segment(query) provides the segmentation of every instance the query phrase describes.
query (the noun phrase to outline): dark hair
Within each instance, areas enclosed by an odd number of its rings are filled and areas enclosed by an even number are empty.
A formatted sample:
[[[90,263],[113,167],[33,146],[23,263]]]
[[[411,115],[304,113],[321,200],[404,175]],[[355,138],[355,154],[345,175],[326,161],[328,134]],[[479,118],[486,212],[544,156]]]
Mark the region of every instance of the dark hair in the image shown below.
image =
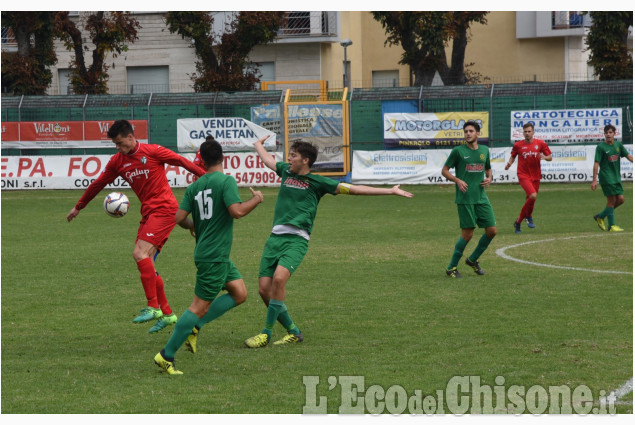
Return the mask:
[[[610,129],[611,131],[612,129],[615,134],[616,130],[615,126],[614,126],[610,124],[609,124],[604,127],[604,133],[605,133]]]
[[[318,154],[318,148],[311,144],[311,143],[298,140],[291,145],[290,149],[298,153],[303,158],[309,158],[309,168],[313,165],[317,158]]]
[[[205,164],[206,168],[217,165],[223,161],[223,153],[222,146],[211,136],[207,136],[205,141],[200,146],[200,153],[201,157]]]
[[[468,120],[470,121],[465,122],[463,126],[464,131],[467,126],[472,126],[475,128],[476,132],[480,132],[481,127],[480,126],[478,123],[472,120]]]
[[[116,120],[109,129],[107,135],[109,138],[114,139],[119,136],[126,137],[131,134],[135,134],[132,126],[130,122],[126,120]]]
[[[534,129],[534,124],[530,122],[523,124],[523,129],[530,127],[531,127],[533,131]]]

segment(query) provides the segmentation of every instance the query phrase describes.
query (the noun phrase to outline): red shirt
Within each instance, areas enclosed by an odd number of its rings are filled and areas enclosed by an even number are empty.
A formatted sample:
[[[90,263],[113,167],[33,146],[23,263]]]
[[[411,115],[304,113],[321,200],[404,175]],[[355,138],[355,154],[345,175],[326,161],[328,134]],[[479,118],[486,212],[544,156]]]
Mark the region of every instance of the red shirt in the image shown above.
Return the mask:
[[[204,174],[200,168],[187,159],[160,145],[138,143],[132,153],[125,155],[119,152],[110,159],[101,175],[92,183],[91,183],[75,206],[79,211],[83,208],[107,185],[111,183],[120,175],[131,187],[141,202],[141,215],[145,216],[157,210],[167,213],[175,213],[178,208],[178,203],[172,192],[167,179],[164,164],[168,164],[182,167],[199,177]]]
[[[202,158],[200,152],[200,148],[197,152],[193,161],[193,163],[199,167],[205,174],[207,171],[204,166]]]
[[[550,155],[551,152],[547,144],[542,140],[534,138],[530,143],[524,140],[516,142],[512,148],[511,157],[513,158],[518,156],[517,174],[519,178],[525,178],[533,180],[541,180],[540,152],[546,156]]]

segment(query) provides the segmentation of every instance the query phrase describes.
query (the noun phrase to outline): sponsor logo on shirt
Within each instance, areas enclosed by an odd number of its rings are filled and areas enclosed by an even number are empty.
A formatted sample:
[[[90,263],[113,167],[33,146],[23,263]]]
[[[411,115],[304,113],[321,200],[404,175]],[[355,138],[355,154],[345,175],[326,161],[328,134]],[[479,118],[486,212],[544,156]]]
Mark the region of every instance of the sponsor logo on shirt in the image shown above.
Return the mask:
[[[299,179],[294,177],[288,176],[284,182],[284,186],[291,187],[301,189],[306,189],[310,186],[308,180],[304,179]]]
[[[529,157],[538,157],[538,152],[534,152],[530,151],[528,152],[522,152],[521,154],[524,159],[527,159]]]
[[[480,172],[484,171],[484,164],[466,164],[465,170],[468,172]]]
[[[134,171],[126,172],[125,174],[125,178],[130,181],[131,181],[136,177],[143,175],[147,180],[150,170],[148,169],[135,169]]]
[[[615,162],[619,161],[620,157],[620,156],[616,154],[617,155],[609,155],[608,157],[608,161],[613,162]]]

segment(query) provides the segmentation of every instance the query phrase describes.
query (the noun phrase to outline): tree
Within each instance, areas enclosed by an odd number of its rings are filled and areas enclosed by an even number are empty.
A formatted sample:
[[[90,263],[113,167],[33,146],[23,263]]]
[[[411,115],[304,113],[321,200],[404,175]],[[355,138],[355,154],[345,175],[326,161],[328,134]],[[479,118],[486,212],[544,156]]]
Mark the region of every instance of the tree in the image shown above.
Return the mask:
[[[408,65],[415,78],[414,85],[430,86],[437,71],[445,85],[462,85],[466,83],[465,68],[465,51],[469,39],[468,30],[473,22],[486,24],[485,16],[489,12],[393,12],[372,12],[374,19],[381,23],[388,36],[385,44],[394,45],[400,45],[405,50],[399,63]],[[446,55],[446,47],[452,40],[451,61],[449,65]]]
[[[3,28],[10,28],[15,36],[18,47],[17,52],[2,52],[2,87],[17,95],[44,95],[52,80],[52,74],[48,66],[54,65],[57,61],[53,46],[54,34],[54,20],[55,12],[1,12]]]
[[[237,12],[234,20],[227,24],[223,34],[215,34],[212,29],[214,18],[207,12],[167,12],[166,17],[166,23],[170,32],[180,34],[182,38],[192,39],[197,59],[195,66],[197,72],[191,76],[195,92],[230,91],[253,90],[259,79],[259,72],[247,62],[248,55],[255,46],[271,42],[276,38],[278,29],[284,22],[285,12]]]
[[[602,80],[633,79],[633,64],[632,53],[628,49],[627,44],[629,28],[633,26],[633,11],[610,11],[608,12],[589,12],[593,22],[587,35],[586,42],[590,52],[588,64],[593,66],[596,75]]]
[[[92,51],[92,63],[87,67],[85,53],[89,52],[90,48],[84,42],[82,31],[69,17],[69,12],[58,12],[55,22],[57,35],[63,42],[66,48],[75,54],[69,68],[70,73],[69,78],[74,92],[78,94],[107,94],[108,69],[111,67],[105,63],[107,53],[112,53],[113,58],[117,56],[128,49],[127,43],[133,43],[137,38],[137,30],[141,28],[137,20],[131,16],[130,12],[105,12],[101,11],[88,16],[82,29],[88,33],[89,38],[94,47]]]

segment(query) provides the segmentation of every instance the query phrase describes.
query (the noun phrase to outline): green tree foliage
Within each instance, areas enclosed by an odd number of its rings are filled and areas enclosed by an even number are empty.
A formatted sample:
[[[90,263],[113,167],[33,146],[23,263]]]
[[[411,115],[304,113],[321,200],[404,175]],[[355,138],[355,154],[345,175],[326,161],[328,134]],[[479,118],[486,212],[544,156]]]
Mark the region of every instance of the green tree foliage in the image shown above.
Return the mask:
[[[226,25],[225,31],[221,34],[215,34],[212,29],[214,18],[207,12],[168,12],[166,16],[166,23],[170,32],[180,34],[183,38],[192,39],[197,59],[195,66],[197,73],[191,76],[195,92],[230,91],[253,90],[259,79],[259,72],[247,62],[248,55],[255,46],[271,42],[276,38],[278,29],[284,22],[285,12],[237,12],[235,19]]]
[[[137,20],[131,16],[130,12],[100,12],[94,13],[79,21],[79,26],[69,18],[69,12],[58,12],[55,21],[56,34],[61,39],[68,50],[74,52],[73,60],[69,66],[70,74],[70,81],[74,92],[78,94],[103,94],[107,93],[108,70],[110,66],[106,64],[106,56],[111,52],[114,58],[128,49],[127,43],[133,43],[137,38],[137,30],[141,28]],[[86,32],[92,46],[92,63],[87,67],[86,57],[90,50],[84,39]]]
[[[53,48],[54,32],[54,20],[55,12],[6,12],[2,11],[2,28],[10,28],[15,36],[18,47],[17,52],[2,52],[2,89],[17,95],[41,95],[45,93],[52,80],[52,74],[49,67],[58,61]]]
[[[430,86],[437,71],[445,85],[462,85],[466,84],[465,65],[465,51],[469,38],[468,31],[472,23],[486,24],[485,16],[489,12],[393,12],[372,12],[374,19],[381,23],[388,36],[385,44],[394,45],[399,45],[405,50],[399,63],[409,65],[415,78],[414,85]],[[452,43],[450,64],[446,55],[446,46]]]
[[[589,12],[593,22],[591,26],[586,40],[590,53],[588,64],[592,66],[600,80],[633,79],[633,63],[632,52],[628,51],[627,43],[629,26],[633,26],[633,11],[609,11],[607,12]]]

